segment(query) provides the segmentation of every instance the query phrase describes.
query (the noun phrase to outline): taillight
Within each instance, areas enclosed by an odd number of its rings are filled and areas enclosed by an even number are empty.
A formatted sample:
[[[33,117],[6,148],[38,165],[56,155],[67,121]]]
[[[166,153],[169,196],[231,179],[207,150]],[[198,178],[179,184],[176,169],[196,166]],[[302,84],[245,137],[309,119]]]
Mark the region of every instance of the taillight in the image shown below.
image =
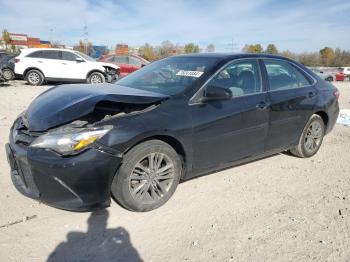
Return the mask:
[[[18,63],[20,60],[21,59],[15,58],[14,61],[14,63]]]
[[[333,93],[333,94],[336,98],[338,101],[340,94],[339,90],[335,90]]]

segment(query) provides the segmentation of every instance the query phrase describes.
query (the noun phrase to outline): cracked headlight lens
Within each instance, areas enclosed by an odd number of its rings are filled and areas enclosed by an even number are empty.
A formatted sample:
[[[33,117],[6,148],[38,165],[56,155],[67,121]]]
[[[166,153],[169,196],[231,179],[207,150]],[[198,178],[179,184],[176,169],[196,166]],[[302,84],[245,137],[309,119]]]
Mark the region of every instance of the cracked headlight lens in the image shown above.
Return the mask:
[[[65,154],[63,155],[72,154],[78,152],[82,150],[101,138],[112,129],[112,126],[106,126],[99,128],[91,128],[77,129],[73,131],[63,132],[55,132],[46,134],[41,136],[36,139],[31,143],[30,147],[48,149],[52,150],[60,154]]]

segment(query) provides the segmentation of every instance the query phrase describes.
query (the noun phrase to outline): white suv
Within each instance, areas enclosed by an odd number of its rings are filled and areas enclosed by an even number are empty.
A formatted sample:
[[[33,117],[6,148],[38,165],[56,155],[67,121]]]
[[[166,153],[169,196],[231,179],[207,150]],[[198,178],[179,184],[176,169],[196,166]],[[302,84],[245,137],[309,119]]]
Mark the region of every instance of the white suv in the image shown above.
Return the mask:
[[[119,67],[110,63],[98,62],[86,55],[78,51],[63,49],[45,48],[30,48],[22,50],[20,55],[15,58],[15,73],[20,76],[21,76],[31,85],[40,85],[46,81],[86,82],[95,84],[96,83],[110,82],[117,79],[119,75]]]

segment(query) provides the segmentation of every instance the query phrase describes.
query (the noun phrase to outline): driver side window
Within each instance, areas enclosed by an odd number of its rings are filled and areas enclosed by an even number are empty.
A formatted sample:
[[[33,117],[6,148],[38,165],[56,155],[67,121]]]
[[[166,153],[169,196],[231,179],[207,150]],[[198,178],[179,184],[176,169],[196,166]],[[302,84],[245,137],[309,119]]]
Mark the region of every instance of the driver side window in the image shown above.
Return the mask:
[[[212,86],[230,89],[232,93],[233,97],[252,94],[257,93],[261,91],[261,83],[258,63],[257,60],[250,59],[234,62],[228,65],[217,74],[208,84],[209,87]]]

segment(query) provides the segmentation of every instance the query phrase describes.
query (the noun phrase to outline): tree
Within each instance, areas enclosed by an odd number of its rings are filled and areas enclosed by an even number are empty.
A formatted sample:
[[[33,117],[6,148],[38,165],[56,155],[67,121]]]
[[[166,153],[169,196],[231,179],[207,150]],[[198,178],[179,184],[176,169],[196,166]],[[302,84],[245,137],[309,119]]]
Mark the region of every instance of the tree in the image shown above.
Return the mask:
[[[185,45],[184,48],[184,52],[187,53],[198,53],[200,51],[199,46],[194,44],[195,43],[189,43]]]
[[[161,42],[161,45],[158,49],[159,53],[161,58],[167,57],[173,55],[174,55],[175,51],[174,44],[168,40]]]
[[[214,44],[210,44],[206,47],[206,51],[209,52],[215,52],[215,48]]]
[[[274,55],[278,54],[278,51],[275,45],[273,44],[269,44],[267,47],[265,52],[268,54],[270,54]]]
[[[261,45],[260,44],[256,44],[252,45],[246,44],[243,49],[244,52],[253,53],[262,53],[263,49]]]
[[[149,43],[145,43],[145,45],[141,46],[139,49],[139,55],[149,61],[153,61],[159,59],[159,54],[157,54],[153,46],[152,47]]]
[[[334,57],[335,56],[334,51],[333,49],[329,47],[326,47],[324,48],[319,51],[321,56],[321,60],[324,65],[326,66],[330,66]]]
[[[5,28],[2,33],[2,39],[5,45],[5,49],[7,50],[9,45],[10,45],[11,41],[10,35],[8,31]]]
[[[90,54],[93,44],[90,42],[84,43],[84,41],[83,40],[79,40],[79,44],[73,46],[73,50],[74,50],[87,54],[87,55]]]

